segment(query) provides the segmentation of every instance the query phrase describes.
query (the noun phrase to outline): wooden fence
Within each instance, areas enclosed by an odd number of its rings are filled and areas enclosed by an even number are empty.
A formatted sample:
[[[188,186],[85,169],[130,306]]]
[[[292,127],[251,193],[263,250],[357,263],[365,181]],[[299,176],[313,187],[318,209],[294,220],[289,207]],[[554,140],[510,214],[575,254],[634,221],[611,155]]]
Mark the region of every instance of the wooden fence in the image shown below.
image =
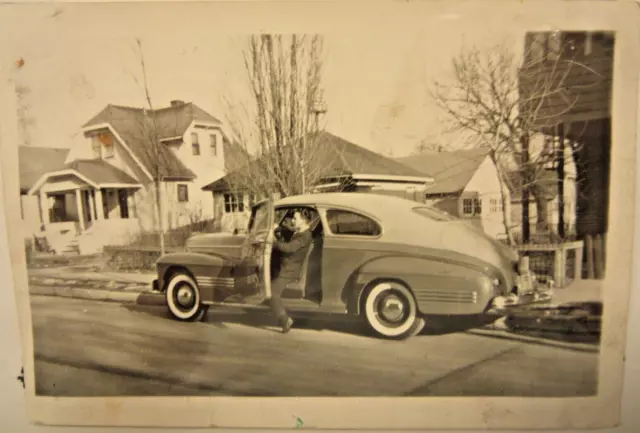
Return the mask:
[[[548,276],[554,280],[554,287],[559,288],[565,287],[572,281],[582,279],[582,270],[584,245],[582,241],[573,241],[569,242],[544,244],[523,244],[516,246],[519,254],[529,256],[530,270],[538,275]]]

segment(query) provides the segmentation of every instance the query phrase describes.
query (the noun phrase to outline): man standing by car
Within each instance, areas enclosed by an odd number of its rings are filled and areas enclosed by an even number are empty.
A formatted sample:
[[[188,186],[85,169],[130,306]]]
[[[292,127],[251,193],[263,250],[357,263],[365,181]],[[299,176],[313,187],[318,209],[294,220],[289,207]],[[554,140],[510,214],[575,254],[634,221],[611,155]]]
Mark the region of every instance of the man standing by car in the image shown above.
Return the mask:
[[[271,283],[271,289],[272,295],[270,301],[270,306],[273,313],[277,318],[283,333],[287,333],[293,324],[293,320],[288,315],[282,301],[281,296],[285,288],[290,282],[294,282],[299,280],[302,266],[306,253],[312,242],[312,237],[309,227],[309,220],[308,216],[299,211],[295,211],[292,221],[292,227],[295,232],[288,242],[277,238],[274,240],[274,248],[280,251],[280,269],[278,275]],[[279,226],[275,225],[274,230]]]

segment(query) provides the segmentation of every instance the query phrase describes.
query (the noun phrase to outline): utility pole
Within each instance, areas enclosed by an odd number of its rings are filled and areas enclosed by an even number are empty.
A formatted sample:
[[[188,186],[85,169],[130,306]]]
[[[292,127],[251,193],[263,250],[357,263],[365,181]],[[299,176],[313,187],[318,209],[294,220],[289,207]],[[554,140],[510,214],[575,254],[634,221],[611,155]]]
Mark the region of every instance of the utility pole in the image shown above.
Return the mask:
[[[314,99],[311,109],[311,113],[314,114],[314,119],[315,123],[314,127],[316,134],[319,130],[319,121],[320,115],[324,115],[327,111],[327,105],[324,99],[323,91],[319,90],[317,95]]]
[[[318,93],[314,99],[311,107],[310,111],[314,116],[314,130],[316,136],[319,131],[319,118],[327,112],[327,104],[324,98],[323,91],[318,89]],[[307,137],[305,136],[303,139],[303,145],[301,163],[301,178],[302,194],[306,193],[306,160],[305,156],[306,146],[306,141]],[[314,139],[318,139],[315,136]]]

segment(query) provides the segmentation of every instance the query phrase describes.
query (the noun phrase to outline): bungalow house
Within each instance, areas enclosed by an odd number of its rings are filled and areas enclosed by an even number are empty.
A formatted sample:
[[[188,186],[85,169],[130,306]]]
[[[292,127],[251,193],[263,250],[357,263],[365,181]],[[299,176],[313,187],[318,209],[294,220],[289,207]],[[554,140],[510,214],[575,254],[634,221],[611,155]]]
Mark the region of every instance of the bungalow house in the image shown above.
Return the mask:
[[[401,163],[432,177],[435,181],[425,189],[425,202],[450,214],[467,220],[474,225],[482,229],[490,236],[497,237],[505,232],[501,202],[501,187],[499,174],[489,155],[489,150],[482,148],[446,152],[431,152],[396,159]]]
[[[400,196],[423,202],[424,187],[433,180],[419,171],[327,132],[323,131],[314,136],[314,152],[312,166],[307,169],[320,172],[314,185],[308,187],[308,193],[345,191],[352,192],[365,192]],[[243,230],[247,225],[250,208],[256,198],[248,190],[232,186],[241,183],[239,172],[248,168],[243,167],[204,187],[203,190],[212,192],[214,205],[214,217],[219,223],[219,229],[223,231]],[[260,164],[259,158],[250,164]]]
[[[61,170],[63,168],[69,152],[69,148],[58,148],[27,146],[19,146],[18,150],[20,190],[20,205],[23,234],[24,239],[32,239],[34,235],[39,235],[43,230],[41,216],[40,201],[38,196],[30,195],[27,193],[45,173]]]
[[[140,232],[157,230],[159,226],[156,210],[156,180],[159,180],[162,202],[162,216],[165,230],[191,223],[194,217],[204,219],[212,217],[212,204],[210,194],[203,193],[202,186],[224,175],[224,166],[226,141],[220,121],[194,104],[175,100],[169,106],[152,111],[109,104],[83,126],[84,141],[70,150],[63,166],[43,173],[30,187],[28,194],[39,198],[41,211],[40,218],[47,232],[59,232],[63,225],[69,234],[69,242],[77,243],[81,252],[99,251],[104,245],[129,243]]]

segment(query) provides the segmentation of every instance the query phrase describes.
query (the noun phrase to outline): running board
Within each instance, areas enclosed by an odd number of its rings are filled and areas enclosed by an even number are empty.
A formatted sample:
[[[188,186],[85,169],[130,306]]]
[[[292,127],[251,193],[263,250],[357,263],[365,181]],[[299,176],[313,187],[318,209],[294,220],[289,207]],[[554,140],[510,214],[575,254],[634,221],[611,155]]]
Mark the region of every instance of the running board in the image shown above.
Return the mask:
[[[286,308],[292,311],[300,311],[317,312],[337,314],[346,314],[347,312],[346,308],[342,306],[324,306],[312,301],[304,299],[283,299],[283,302]],[[208,305],[247,309],[270,309],[269,304],[267,299],[254,297],[245,299],[244,302],[213,302]]]

